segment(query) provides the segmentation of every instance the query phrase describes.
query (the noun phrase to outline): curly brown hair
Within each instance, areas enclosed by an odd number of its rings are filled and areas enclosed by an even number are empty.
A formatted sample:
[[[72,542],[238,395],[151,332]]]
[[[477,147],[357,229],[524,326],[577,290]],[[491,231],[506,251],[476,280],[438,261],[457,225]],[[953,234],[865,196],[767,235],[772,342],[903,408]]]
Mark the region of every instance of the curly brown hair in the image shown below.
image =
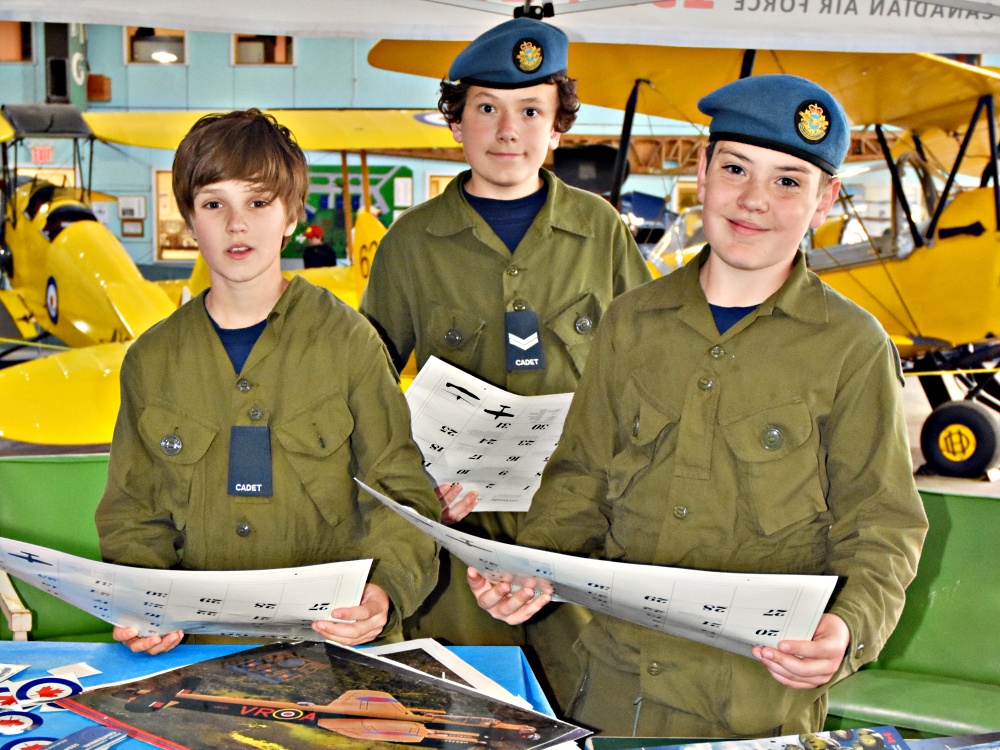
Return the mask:
[[[554,125],[555,130],[560,133],[568,132],[575,121],[580,105],[576,85],[576,79],[569,78],[564,75],[553,76],[548,82],[557,86],[558,102]],[[440,86],[440,95],[437,107],[449,124],[461,122],[466,100],[467,92],[470,84],[454,83],[442,79]]]
[[[178,147],[173,164],[172,184],[179,210],[186,223],[191,226],[195,193],[206,185],[225,180],[245,181],[254,184],[281,201],[290,220],[303,218],[309,182],[307,161],[289,128],[279,124],[273,116],[252,108],[244,110],[206,115],[196,122]]]

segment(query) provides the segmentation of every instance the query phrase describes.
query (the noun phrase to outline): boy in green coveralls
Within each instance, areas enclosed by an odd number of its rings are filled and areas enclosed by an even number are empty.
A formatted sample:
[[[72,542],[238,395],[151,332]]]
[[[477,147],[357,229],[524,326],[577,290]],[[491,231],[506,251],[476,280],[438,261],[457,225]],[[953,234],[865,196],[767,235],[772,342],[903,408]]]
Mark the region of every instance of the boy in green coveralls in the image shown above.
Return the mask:
[[[456,177],[440,195],[406,212],[393,224],[379,246],[360,308],[382,334],[399,369],[414,351],[418,368],[434,355],[504,389],[524,396],[575,391],[603,311],[615,296],[649,280],[650,275],[632,237],[616,210],[600,197],[568,186],[541,165],[575,119],[578,106],[575,81],[566,77],[568,39],[561,30],[542,22],[520,17],[483,33],[457,56],[441,86],[439,105],[472,168]],[[465,565],[444,561],[439,585],[416,615],[404,624],[407,637],[433,637],[458,644],[524,644],[525,633],[492,620],[477,607],[465,584]],[[571,605],[562,605],[526,633],[558,703],[573,696],[577,660],[563,645],[590,615]],[[475,503],[474,493],[454,503],[460,487],[440,488],[445,523],[463,522],[464,530],[500,541],[513,541],[521,513],[469,513]],[[531,339],[535,334],[540,342],[528,350],[515,349],[508,337]]]
[[[401,619],[414,610],[436,581],[436,549],[433,541],[413,535],[408,524],[379,503],[358,494],[354,475],[435,519],[441,511],[410,433],[409,413],[384,346],[368,321],[330,294],[298,277],[286,280],[280,270],[280,251],[303,212],[309,177],[305,157],[288,130],[256,109],[202,117],[180,144],[173,165],[173,184],[179,207],[210,269],[211,287],[144,334],[128,350],[121,371],[121,406],[112,441],[108,482],[96,514],[102,558],[121,565],[198,570],[239,570],[289,567],[371,557],[375,564],[359,605],[327,613],[341,622],[320,619],[312,624],[318,635],[349,645],[399,636]],[[139,639],[134,628],[115,627],[113,636],[136,652],[161,653],[181,642],[182,631]]]
[[[751,659],[596,613],[574,646],[587,665],[572,711],[573,719],[607,734],[653,736],[771,736],[821,730],[830,685],[876,657],[898,620],[926,532],[926,517],[914,484],[901,402],[902,377],[897,352],[875,319],[809,273],[798,247],[808,228],[820,226],[840,189],[835,174],[849,147],[848,121],[839,103],[822,88],[802,78],[779,75],[743,78],[700,100],[699,108],[711,117],[710,144],[699,163],[698,187],[709,244],[695,262],[615,301],[605,318],[561,436],[516,542],[526,546],[629,562],[740,572],[836,574],[842,583],[810,641],[782,640],[776,648],[755,647]],[[469,581],[482,607],[511,623],[523,622],[546,603],[548,595],[488,582],[470,569]]]

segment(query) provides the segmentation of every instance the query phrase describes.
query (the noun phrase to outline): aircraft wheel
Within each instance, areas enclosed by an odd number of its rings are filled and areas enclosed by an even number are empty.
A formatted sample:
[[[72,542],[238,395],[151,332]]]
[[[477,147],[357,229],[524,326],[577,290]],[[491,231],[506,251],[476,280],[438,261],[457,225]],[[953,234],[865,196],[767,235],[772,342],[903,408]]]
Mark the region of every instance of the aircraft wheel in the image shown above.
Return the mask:
[[[1000,461],[1000,421],[995,413],[987,407],[974,401],[950,401],[938,406],[926,419],[921,430],[920,442],[925,459],[932,470],[940,475],[967,478],[979,478]]]

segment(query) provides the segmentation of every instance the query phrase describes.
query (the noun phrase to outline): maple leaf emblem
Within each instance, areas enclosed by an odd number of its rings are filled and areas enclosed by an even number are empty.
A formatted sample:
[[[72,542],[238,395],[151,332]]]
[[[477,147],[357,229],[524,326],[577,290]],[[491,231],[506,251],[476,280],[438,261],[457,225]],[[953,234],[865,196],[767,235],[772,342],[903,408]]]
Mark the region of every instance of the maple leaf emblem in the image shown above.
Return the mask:
[[[66,688],[61,686],[43,685],[36,692],[38,698],[47,699],[55,699],[65,694]]]

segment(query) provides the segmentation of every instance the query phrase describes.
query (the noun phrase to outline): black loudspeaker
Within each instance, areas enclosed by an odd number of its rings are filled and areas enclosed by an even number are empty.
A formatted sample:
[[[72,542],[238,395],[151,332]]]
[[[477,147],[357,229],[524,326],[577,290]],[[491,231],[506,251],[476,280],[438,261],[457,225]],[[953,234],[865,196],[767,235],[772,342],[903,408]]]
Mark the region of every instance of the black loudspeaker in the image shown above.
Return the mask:
[[[606,196],[610,192],[615,162],[618,150],[612,146],[593,144],[580,146],[559,148],[554,152],[553,171],[565,182],[573,186]]]

